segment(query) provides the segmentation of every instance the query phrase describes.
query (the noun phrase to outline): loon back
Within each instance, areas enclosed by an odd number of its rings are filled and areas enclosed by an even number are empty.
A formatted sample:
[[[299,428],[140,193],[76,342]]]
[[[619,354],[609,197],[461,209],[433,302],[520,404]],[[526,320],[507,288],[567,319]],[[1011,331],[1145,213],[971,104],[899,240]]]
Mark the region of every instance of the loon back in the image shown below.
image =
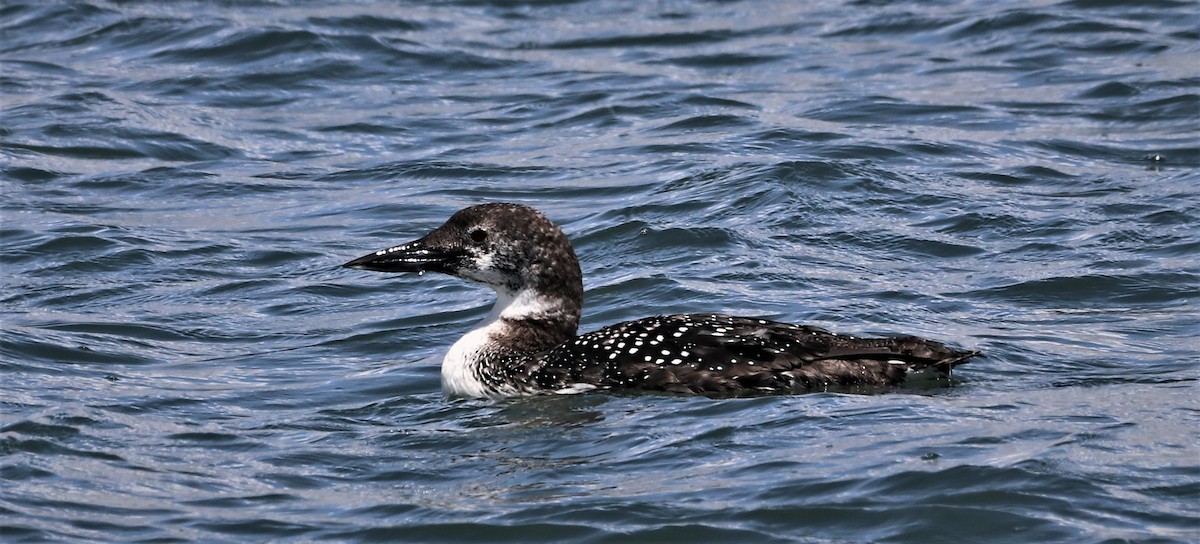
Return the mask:
[[[533,372],[540,389],[568,389],[572,383],[589,383],[608,388],[632,388],[707,395],[732,395],[823,390],[831,387],[896,386],[903,383],[909,372],[930,369],[945,374],[978,352],[951,349],[937,342],[914,337],[858,338],[836,334],[820,328],[721,314],[694,314],[651,317],[617,324],[581,336],[536,357],[540,364]]]
[[[345,267],[386,272],[441,272],[487,285],[497,292],[497,303],[484,321],[450,347],[442,363],[443,389],[451,396],[494,397],[603,389],[636,389],[712,395],[800,392],[832,386],[894,386],[903,383],[909,372],[930,369],[942,373],[978,354],[915,337],[854,338],[813,327],[716,314],[658,316],[619,323],[576,337],[582,304],[582,277],[577,258],[566,235],[540,212],[523,205],[494,203],[468,207],[454,214],[447,222],[418,240],[372,253],[346,263]]]

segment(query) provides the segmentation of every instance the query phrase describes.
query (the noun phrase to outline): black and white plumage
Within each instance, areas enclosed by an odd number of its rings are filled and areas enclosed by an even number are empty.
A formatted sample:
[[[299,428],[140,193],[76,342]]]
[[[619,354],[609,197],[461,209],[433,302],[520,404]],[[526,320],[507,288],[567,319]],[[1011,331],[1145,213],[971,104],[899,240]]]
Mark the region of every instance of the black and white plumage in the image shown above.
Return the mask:
[[[583,298],[582,275],[574,250],[565,234],[545,216],[528,206],[492,202],[459,210],[444,224],[416,241],[379,251],[348,262],[344,267],[385,272],[440,272],[484,284],[496,290],[498,299],[486,320],[451,346],[442,363],[442,387],[449,396],[500,397],[546,393],[568,393],[599,389],[634,389],[712,395],[801,392],[833,386],[893,386],[901,384],[910,371],[929,369],[945,374],[979,352],[953,349],[936,342],[915,337],[855,338],[813,327],[718,314],[669,315],[626,321],[577,336]]]

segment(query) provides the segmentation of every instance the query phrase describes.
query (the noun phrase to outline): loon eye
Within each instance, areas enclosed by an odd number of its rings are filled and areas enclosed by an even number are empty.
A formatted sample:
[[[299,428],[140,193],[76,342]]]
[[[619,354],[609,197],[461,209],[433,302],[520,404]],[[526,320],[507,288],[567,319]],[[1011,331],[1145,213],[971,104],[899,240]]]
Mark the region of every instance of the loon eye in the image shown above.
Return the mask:
[[[469,235],[472,241],[476,243],[480,243],[484,242],[487,238],[487,234],[484,230],[480,229],[475,229],[470,232]]]

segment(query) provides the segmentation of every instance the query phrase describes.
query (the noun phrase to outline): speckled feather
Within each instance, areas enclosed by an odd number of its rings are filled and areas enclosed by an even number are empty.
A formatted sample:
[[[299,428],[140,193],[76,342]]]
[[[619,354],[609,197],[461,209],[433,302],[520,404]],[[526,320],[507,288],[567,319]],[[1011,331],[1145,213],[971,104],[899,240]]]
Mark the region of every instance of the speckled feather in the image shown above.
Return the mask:
[[[388,272],[438,271],[474,281],[495,288],[499,299],[486,320],[451,347],[442,365],[443,387],[449,395],[484,397],[576,392],[597,389],[635,389],[711,395],[795,392],[838,386],[894,386],[902,383],[910,371],[932,369],[945,374],[978,352],[952,349],[937,342],[911,336],[864,338],[840,335],[815,327],[718,314],[695,314],[652,317],[619,323],[575,337],[582,306],[582,278],[577,259],[566,235],[539,212],[523,205],[497,203],[474,206],[458,211],[446,223],[419,240],[370,254],[347,263],[347,267]]]
[[[938,343],[914,337],[858,338],[837,334],[815,327],[718,314],[696,314],[652,317],[612,325],[583,335],[534,357],[527,371],[538,389],[553,390],[568,388],[571,383],[588,383],[604,388],[631,388],[708,395],[807,391],[835,386],[896,386],[904,382],[908,372],[930,368],[945,372],[974,353],[951,350]]]

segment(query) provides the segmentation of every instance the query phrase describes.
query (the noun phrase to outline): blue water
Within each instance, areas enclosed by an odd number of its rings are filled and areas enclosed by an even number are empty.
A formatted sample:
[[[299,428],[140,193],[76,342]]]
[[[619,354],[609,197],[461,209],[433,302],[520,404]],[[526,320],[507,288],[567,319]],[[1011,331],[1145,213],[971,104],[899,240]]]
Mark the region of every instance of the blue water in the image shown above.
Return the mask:
[[[0,540],[7,542],[485,541],[532,542],[1200,542],[1200,11],[1193,2],[707,2],[100,2],[6,2],[0,6],[0,301]],[[919,334],[987,353],[956,371],[954,387],[922,386],[878,396],[829,393],[742,399],[606,394],[485,401],[444,400],[439,390],[439,356],[490,307],[490,293],[447,277],[373,274],[337,268],[345,260],[421,235],[459,208],[487,200],[533,204],[565,228],[581,256],[587,294],[583,330],[655,313],[719,311],[813,324],[852,334]]]

